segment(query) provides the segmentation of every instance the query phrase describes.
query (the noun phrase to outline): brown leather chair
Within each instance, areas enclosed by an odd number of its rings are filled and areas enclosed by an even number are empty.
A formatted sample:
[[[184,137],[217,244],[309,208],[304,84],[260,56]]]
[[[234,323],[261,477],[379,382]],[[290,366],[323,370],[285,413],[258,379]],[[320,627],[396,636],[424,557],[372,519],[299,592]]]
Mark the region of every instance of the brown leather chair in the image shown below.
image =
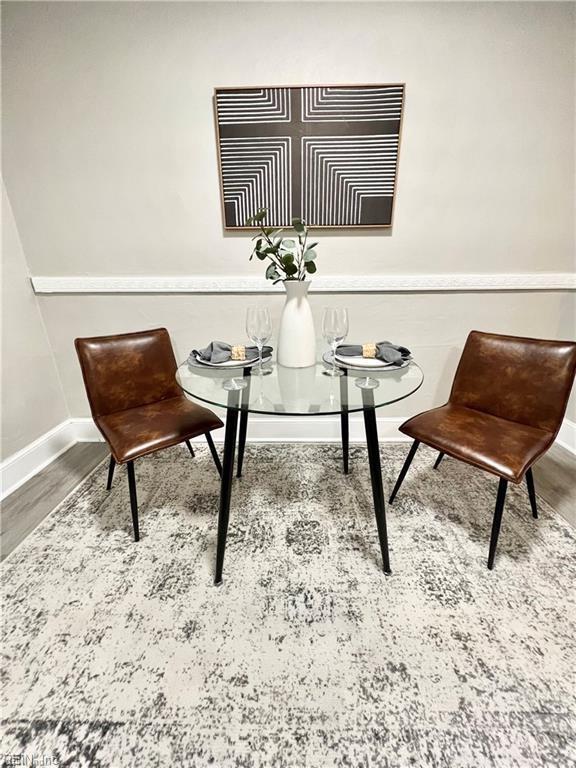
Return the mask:
[[[519,484],[525,476],[533,517],[537,519],[537,507],[531,466],[551,447],[561,426],[576,371],[576,343],[523,338],[472,331],[468,337],[457,369],[448,403],[411,418],[400,427],[400,431],[415,439],[390,497],[392,504],[421,441],[439,452],[434,468],[438,467],[445,454],[496,475],[500,478],[489,550],[488,569],[493,568],[508,481]]]
[[[116,463],[127,464],[134,537],[135,541],[139,540],[138,511],[134,467],[134,460],[158,450],[185,442],[193,458],[194,453],[189,440],[201,434],[205,435],[219,474],[222,467],[209,431],[223,427],[222,421],[211,411],[187,400],[174,378],[177,366],[168,332],[163,328],[147,331],[109,336],[76,339],[75,344],[94,421],[108,444],[111,452],[107,486],[110,491]]]

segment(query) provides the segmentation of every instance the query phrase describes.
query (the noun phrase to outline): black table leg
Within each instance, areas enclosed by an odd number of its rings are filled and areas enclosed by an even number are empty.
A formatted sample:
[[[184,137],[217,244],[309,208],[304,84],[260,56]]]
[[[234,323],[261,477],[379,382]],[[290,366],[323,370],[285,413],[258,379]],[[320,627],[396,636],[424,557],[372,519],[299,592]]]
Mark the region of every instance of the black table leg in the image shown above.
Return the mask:
[[[349,425],[348,402],[348,380],[347,373],[346,370],[340,378],[340,390],[341,412],[341,433],[343,460],[344,475],[349,473]]]
[[[385,573],[391,573],[389,558],[386,519],[381,467],[373,391],[369,389],[363,389],[362,393],[364,409],[364,418],[369,461],[375,514],[383,562],[383,569]]]
[[[215,583],[220,584],[222,580],[222,574],[228,527],[232,484],[234,471],[234,459],[238,420],[239,390],[231,390],[228,395],[228,405],[226,419],[224,449],[219,512]]]
[[[237,471],[237,477],[241,477],[244,457],[247,432],[248,418],[248,408],[250,397],[250,382],[251,384],[250,367],[244,370],[244,380],[248,384],[242,391],[242,400],[239,429],[238,448]]]

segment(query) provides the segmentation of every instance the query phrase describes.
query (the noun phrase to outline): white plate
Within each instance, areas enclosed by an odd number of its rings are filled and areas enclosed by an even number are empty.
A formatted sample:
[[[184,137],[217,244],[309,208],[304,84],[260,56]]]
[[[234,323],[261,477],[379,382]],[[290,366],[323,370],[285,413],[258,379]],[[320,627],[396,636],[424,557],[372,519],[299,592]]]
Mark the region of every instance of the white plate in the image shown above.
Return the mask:
[[[365,370],[368,368],[375,371],[387,371],[400,370],[408,366],[413,361],[410,359],[404,360],[402,364],[397,366],[370,358],[365,358],[358,356],[340,356],[336,355],[336,363],[341,367],[353,370]],[[326,352],[323,356],[323,360],[327,365],[332,365],[332,353]],[[365,364],[367,360],[372,364],[369,365]],[[377,365],[374,364],[376,361]]]
[[[197,355],[195,355],[197,362],[202,365],[219,368],[248,368],[258,364],[259,360],[258,359],[247,361],[243,361],[231,360],[219,363],[215,363],[203,360]],[[261,363],[265,364],[271,360],[273,356],[269,355],[263,358]]]
[[[387,363],[375,358],[366,358],[362,356],[341,356],[336,353],[336,361],[351,367],[360,368],[375,368],[380,369],[389,367],[393,367],[391,363]]]

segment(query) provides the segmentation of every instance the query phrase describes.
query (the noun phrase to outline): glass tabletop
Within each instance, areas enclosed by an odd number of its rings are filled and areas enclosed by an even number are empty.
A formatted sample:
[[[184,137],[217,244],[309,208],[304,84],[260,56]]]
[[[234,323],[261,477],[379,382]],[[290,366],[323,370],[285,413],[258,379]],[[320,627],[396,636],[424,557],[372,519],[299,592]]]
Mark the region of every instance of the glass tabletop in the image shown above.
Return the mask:
[[[215,406],[245,410],[253,413],[287,415],[325,415],[361,411],[367,407],[380,407],[402,400],[417,391],[423,383],[423,372],[414,361],[402,368],[370,369],[365,371],[347,369],[344,376],[330,377],[322,373],[329,367],[324,361],[307,368],[288,368],[273,362],[266,365],[270,375],[259,376],[257,368],[238,368],[218,369],[186,362],[178,367],[176,375],[177,382],[184,392],[196,399]]]

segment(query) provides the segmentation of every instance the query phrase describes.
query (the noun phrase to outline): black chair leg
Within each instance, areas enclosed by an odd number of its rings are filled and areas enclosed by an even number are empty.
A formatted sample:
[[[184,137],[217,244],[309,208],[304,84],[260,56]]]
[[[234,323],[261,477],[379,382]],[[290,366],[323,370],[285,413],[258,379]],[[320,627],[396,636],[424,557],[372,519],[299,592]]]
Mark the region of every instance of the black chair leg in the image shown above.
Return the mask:
[[[189,440],[185,440],[186,446],[187,446],[192,457],[193,459],[195,456],[195,454],[192,446]]]
[[[420,440],[414,440],[404,464],[400,473],[397,480],[392,493],[389,500],[389,503],[392,504],[399,490],[416,452],[420,443]]]
[[[494,562],[498,540],[507,488],[507,480],[501,478],[499,482],[495,511],[493,521],[490,544],[488,562],[488,569],[492,570],[494,566]]]
[[[222,476],[222,465],[219,456],[217,452],[212,438],[208,431],[205,435],[211,454],[219,475]]]
[[[138,508],[137,501],[136,486],[134,469],[134,465],[133,461],[128,461],[127,464],[128,477],[132,518],[133,523],[134,539],[137,543],[139,540]]]
[[[438,469],[439,466],[445,454],[443,452],[439,452],[439,453],[434,465],[434,469]]]
[[[532,468],[529,468],[526,473],[526,480],[532,513],[533,518],[536,519],[538,518],[538,512]]]
[[[107,492],[111,490],[116,462],[113,456],[110,454],[110,461],[109,465],[107,483],[106,488]]]

